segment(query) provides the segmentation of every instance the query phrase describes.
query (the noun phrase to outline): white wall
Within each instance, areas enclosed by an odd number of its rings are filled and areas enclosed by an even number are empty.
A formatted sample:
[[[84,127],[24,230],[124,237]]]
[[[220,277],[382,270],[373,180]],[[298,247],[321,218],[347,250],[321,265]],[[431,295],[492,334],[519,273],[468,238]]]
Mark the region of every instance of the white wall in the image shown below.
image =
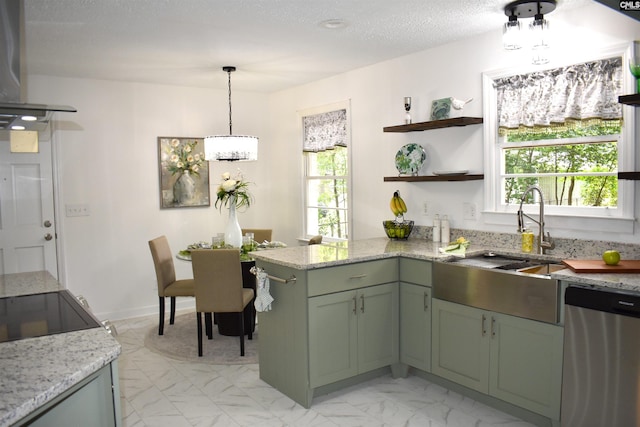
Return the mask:
[[[403,96],[413,96],[413,121],[427,121],[431,100],[444,97],[475,98],[465,109],[465,115],[482,116],[481,72],[516,66],[528,59],[501,51],[500,29],[488,34],[349,72],[335,77],[269,95],[243,92],[234,87],[234,133],[260,135],[259,162],[240,164],[247,177],[254,182],[255,205],[238,217],[243,227],[273,227],[275,239],[294,245],[301,232],[301,149],[297,111],[350,99],[352,116],[353,239],[383,236],[381,221],[389,218],[388,201],[395,188],[400,190],[408,204],[410,218],[420,225],[429,225],[433,216],[422,216],[422,203],[427,200],[431,213],[449,214],[453,227],[515,232],[515,226],[490,226],[481,215],[477,221],[462,221],[462,202],[469,201],[483,207],[483,182],[439,183],[384,183],[382,177],[396,175],[393,156],[404,143],[417,142],[424,146],[428,154],[427,173],[436,170],[468,169],[479,174],[483,171],[483,138],[482,125],[407,134],[382,133],[382,127],[403,123]],[[79,113],[59,115],[57,136],[61,204],[88,204],[92,213],[87,217],[58,218],[58,226],[64,246],[64,282],[72,292],[86,296],[98,316],[113,319],[157,312],[157,292],[147,240],[165,233],[174,251],[223,230],[227,218],[212,207],[159,210],[157,136],[203,136],[227,131],[227,92],[203,89],[38,76],[29,76],[29,101],[74,105]],[[587,49],[640,39],[640,24],[597,3],[571,14],[571,26],[563,23],[560,11],[550,16],[558,29],[570,29],[559,57],[584,54]],[[213,163],[210,174],[212,197],[221,172],[232,170],[238,165]],[[608,240],[638,242],[639,232],[633,235],[610,235]],[[179,277],[191,276],[189,263],[176,262]],[[593,232],[572,233],[570,237],[593,238]],[[553,235],[561,237],[564,230],[550,229]]]

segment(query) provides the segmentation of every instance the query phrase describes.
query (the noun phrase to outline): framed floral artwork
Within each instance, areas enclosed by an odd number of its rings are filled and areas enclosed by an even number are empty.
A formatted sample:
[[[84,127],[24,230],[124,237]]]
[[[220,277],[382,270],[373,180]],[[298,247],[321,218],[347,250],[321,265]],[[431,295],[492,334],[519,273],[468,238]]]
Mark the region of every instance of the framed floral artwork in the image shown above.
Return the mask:
[[[209,166],[204,157],[204,138],[164,137],[158,137],[158,150],[160,185],[160,205],[161,209],[168,208],[195,207],[210,206],[209,173]]]

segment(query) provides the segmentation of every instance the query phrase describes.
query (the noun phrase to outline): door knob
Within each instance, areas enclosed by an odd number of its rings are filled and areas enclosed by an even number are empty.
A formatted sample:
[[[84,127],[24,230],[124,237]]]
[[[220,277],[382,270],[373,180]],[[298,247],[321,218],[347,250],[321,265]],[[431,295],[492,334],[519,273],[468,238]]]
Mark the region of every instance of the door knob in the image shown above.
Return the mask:
[[[45,220],[44,225],[44,227],[48,228],[52,226],[52,224],[49,220]]]
[[[46,241],[48,241],[52,240],[53,237],[52,236],[50,233],[47,233],[44,237]]]

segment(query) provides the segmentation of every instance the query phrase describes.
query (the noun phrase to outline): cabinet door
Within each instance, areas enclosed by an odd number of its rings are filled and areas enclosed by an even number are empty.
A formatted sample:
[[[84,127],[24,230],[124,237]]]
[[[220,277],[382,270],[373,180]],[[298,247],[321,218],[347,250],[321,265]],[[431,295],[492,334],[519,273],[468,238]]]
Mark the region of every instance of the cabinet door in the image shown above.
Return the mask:
[[[358,312],[358,372],[360,373],[397,363],[399,358],[398,309],[398,283],[392,283],[359,289],[357,298]]]
[[[358,371],[357,362],[357,318],[359,308],[356,291],[349,291],[309,298],[309,368],[310,386],[314,388],[356,375]]]
[[[511,316],[492,313],[491,344],[491,367],[490,394],[496,397],[553,419],[559,419],[560,411],[562,368],[563,327]]]
[[[432,373],[467,387],[488,394],[490,341],[488,328],[490,320],[487,312],[466,306],[436,299],[432,299],[432,332],[433,336],[432,347]]]
[[[429,372],[431,368],[431,288],[402,282],[400,284],[400,361],[410,366]]]

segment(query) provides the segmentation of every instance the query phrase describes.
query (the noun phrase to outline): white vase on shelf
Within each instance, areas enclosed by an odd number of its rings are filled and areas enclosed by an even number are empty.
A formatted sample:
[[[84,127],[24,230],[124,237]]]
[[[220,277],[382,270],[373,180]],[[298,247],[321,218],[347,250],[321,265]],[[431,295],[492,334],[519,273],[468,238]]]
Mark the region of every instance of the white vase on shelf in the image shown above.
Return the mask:
[[[239,225],[236,213],[236,204],[235,197],[231,197],[229,200],[229,215],[227,225],[225,231],[225,244],[233,247],[240,248],[242,245],[242,233],[240,225]]]

